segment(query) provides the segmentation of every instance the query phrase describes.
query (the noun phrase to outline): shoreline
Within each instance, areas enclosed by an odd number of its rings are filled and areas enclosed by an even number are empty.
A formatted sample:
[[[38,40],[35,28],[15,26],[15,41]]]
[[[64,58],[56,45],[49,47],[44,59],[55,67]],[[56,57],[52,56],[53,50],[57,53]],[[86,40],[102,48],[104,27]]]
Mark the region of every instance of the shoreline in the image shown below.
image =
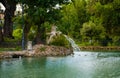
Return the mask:
[[[71,48],[67,48],[59,46],[55,46],[41,45],[42,44],[33,46],[33,49],[31,50],[17,51],[4,51],[0,52],[0,59],[12,58],[27,57],[34,57],[49,56],[66,56],[72,54],[73,54],[73,49]],[[106,46],[80,46],[80,50],[84,52],[84,51],[97,52],[95,51],[100,52],[120,52],[120,47],[118,46],[108,46],[110,47]]]
[[[105,51],[108,52],[120,52],[120,46],[80,46],[80,50],[83,51],[92,51],[95,52],[93,51],[105,52]]]
[[[33,46],[33,49],[31,50],[17,51],[5,51],[0,53],[0,59],[13,58],[28,57],[34,57],[49,56],[66,56],[72,54],[73,54],[73,52],[72,48],[67,48],[59,46],[55,46],[41,45],[42,44]]]

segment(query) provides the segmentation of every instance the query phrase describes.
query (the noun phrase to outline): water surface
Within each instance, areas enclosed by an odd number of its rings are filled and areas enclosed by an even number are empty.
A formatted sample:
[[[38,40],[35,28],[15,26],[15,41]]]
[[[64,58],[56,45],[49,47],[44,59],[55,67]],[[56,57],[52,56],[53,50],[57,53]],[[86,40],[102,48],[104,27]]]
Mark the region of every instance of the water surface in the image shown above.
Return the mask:
[[[110,52],[110,53],[105,52],[107,53],[89,52],[75,52],[75,54],[70,56],[62,57],[49,57],[31,58],[19,58],[13,59],[1,60],[0,63],[0,78],[120,78],[120,53],[114,53]]]

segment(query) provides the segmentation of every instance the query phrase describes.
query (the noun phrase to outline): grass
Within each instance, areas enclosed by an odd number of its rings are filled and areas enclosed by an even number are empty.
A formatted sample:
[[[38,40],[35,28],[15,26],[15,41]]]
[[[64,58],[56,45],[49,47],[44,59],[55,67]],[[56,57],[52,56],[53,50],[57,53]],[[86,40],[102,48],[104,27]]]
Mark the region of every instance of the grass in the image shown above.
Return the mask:
[[[20,47],[16,47],[14,48],[0,48],[0,51],[19,51],[23,49]]]
[[[40,52],[44,52],[46,49],[46,47],[40,47]]]

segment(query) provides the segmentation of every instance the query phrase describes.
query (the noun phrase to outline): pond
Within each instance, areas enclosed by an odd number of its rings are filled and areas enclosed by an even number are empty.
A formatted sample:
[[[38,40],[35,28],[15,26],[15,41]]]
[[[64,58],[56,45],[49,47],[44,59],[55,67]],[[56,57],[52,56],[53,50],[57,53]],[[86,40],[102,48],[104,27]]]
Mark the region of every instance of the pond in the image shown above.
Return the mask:
[[[120,53],[107,52],[103,53],[97,52],[74,52],[74,55],[67,56],[63,57],[49,57],[31,58],[21,58],[1,60],[0,63],[0,78],[120,78]]]

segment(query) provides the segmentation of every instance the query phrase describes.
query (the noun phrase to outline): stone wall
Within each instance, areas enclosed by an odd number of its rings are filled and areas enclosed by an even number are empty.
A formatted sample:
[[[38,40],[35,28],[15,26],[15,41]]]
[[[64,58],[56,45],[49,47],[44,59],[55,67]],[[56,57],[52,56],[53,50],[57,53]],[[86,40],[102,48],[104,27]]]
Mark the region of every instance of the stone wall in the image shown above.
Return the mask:
[[[120,51],[120,47],[118,46],[82,46],[79,48],[83,51]]]

